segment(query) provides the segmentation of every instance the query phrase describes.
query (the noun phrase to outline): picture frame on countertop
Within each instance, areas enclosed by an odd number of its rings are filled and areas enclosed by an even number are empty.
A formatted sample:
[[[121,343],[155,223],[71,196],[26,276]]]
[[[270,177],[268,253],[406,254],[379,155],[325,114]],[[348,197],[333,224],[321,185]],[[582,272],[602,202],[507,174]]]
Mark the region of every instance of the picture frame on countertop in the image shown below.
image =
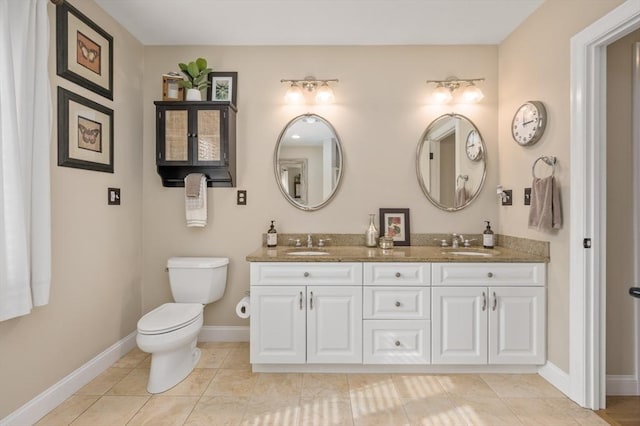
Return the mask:
[[[113,37],[91,20],[67,2],[63,3],[56,7],[56,65],[57,75],[88,89],[108,99],[113,100]]]
[[[207,92],[207,99],[213,101],[225,101],[230,102],[237,107],[237,98],[238,76],[238,72],[210,72],[208,78],[210,83]]]
[[[380,208],[379,212],[380,224],[380,236],[388,235],[393,238],[394,244],[396,246],[410,246],[410,223],[409,208]]]
[[[76,168],[110,173],[114,173],[114,114],[113,110],[58,86],[58,166]]]

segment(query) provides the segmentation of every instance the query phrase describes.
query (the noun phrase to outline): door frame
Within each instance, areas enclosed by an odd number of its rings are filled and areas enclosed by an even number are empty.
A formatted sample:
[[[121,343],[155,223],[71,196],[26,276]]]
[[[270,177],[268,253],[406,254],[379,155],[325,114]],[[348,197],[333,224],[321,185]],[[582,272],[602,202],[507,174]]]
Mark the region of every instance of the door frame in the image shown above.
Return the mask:
[[[572,188],[570,195],[570,381],[569,396],[580,405],[593,409],[605,408],[606,380],[606,323],[605,319],[606,295],[606,70],[606,47],[617,40],[640,27],[640,0],[628,0],[571,38],[571,165],[570,180]],[[591,248],[586,250],[583,246],[585,238],[591,238]]]

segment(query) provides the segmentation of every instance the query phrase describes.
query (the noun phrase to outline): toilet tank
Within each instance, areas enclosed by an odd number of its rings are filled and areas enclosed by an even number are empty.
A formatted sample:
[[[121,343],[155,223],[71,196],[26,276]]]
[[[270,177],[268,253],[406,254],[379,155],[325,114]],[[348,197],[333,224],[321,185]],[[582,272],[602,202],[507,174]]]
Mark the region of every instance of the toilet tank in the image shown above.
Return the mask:
[[[219,300],[223,295],[225,290],[227,278],[227,270],[229,259],[222,257],[173,257],[168,260],[167,265],[171,290],[175,302],[182,303],[196,303],[207,304]]]

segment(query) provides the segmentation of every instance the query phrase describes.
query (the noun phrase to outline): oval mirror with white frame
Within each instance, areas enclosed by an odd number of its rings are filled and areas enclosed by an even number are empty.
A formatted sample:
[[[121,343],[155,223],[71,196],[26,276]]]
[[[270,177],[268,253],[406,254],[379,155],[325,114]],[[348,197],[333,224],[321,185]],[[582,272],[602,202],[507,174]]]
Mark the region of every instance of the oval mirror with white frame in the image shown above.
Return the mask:
[[[325,119],[315,114],[305,114],[295,118],[288,123],[280,134],[275,150],[274,159],[274,168],[276,180],[280,190],[287,200],[294,206],[302,210],[309,211],[317,210],[327,205],[336,194],[343,174],[343,154],[340,140],[333,126]]]
[[[420,139],[417,149],[416,166],[418,181],[422,190],[428,199],[438,208],[448,211],[458,211],[470,205],[478,196],[485,180],[486,172],[486,149],[483,138],[474,123],[465,116],[453,113],[440,116],[430,123]]]

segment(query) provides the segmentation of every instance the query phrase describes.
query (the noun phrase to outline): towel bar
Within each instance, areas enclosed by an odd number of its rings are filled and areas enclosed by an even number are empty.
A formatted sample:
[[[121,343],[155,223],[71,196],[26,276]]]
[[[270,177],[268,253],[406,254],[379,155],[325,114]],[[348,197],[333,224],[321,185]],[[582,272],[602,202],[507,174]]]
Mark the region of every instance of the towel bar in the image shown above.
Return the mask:
[[[551,176],[555,176],[555,170],[557,162],[557,158],[554,156],[539,156],[534,162],[532,166],[532,174],[533,178],[537,178],[535,171],[536,164],[541,160],[546,164],[552,167],[552,171]]]

